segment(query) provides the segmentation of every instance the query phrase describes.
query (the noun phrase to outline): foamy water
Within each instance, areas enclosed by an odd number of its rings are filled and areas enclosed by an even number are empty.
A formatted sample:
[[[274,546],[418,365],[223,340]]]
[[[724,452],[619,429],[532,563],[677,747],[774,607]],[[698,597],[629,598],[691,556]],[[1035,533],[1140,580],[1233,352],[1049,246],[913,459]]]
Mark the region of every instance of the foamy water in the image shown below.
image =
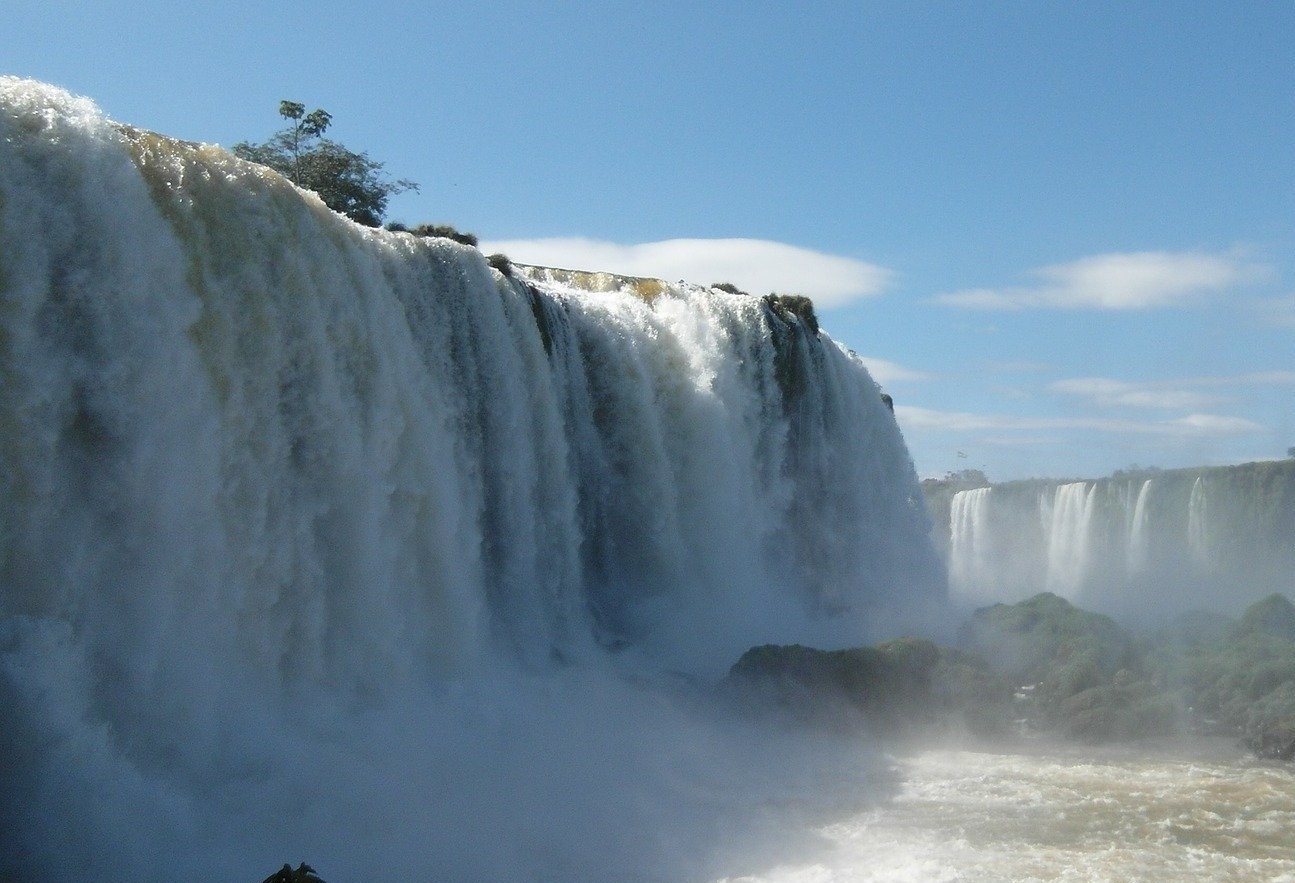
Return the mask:
[[[1295,881],[1295,768],[1252,760],[1231,746],[1211,741],[1142,757],[1130,751],[1011,753],[959,750],[928,751],[895,759],[902,786],[892,802],[818,828],[825,850],[810,863],[782,865],[758,876],[731,878],[729,883],[858,883],[865,881],[1098,881],[1152,883],[1159,881]]]

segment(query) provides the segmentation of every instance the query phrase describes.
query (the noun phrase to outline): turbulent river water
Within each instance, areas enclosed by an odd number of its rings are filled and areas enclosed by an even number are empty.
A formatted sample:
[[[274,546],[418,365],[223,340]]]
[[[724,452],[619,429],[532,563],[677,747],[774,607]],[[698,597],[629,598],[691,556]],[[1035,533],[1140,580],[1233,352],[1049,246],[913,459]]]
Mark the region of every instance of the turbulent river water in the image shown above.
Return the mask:
[[[1006,750],[943,749],[918,751],[895,757],[896,792],[891,800],[818,827],[823,851],[808,862],[784,864],[759,875],[727,879],[726,883],[839,883],[991,881],[1096,881],[1150,883],[1192,881],[1295,881],[1295,768],[1253,759],[1228,740],[1205,740],[1157,749],[1085,749],[1053,746]]]

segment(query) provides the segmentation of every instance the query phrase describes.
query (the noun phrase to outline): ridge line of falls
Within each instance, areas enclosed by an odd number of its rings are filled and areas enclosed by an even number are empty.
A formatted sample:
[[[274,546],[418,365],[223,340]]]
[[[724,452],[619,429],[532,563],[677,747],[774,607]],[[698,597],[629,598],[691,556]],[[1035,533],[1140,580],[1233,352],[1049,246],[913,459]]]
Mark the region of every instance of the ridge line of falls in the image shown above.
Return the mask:
[[[474,248],[355,226],[276,175],[210,146],[177,142],[107,121],[90,102],[33,82],[0,77],[0,643],[0,878],[167,880],[181,862],[216,879],[257,879],[287,861],[309,860],[328,879],[682,880],[732,868],[714,862],[773,848],[757,808],[816,782],[857,783],[873,762],[856,749],[830,774],[817,750],[702,713],[704,689],[753,643],[861,645],[943,610],[945,579],[913,468],[894,418],[859,359],[794,314],[763,299],[647,280],[616,280],[601,292],[537,269],[492,270]]]

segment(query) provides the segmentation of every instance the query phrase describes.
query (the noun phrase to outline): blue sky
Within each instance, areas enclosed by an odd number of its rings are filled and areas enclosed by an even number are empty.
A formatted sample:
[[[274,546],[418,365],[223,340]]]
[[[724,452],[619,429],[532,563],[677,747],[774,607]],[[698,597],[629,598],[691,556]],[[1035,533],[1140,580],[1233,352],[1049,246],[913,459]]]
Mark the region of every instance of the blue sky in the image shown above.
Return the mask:
[[[7,0],[1,72],[42,79],[94,99],[110,117],[177,137],[223,144],[266,138],[278,125],[277,102],[287,97],[334,114],[333,136],[422,186],[392,202],[392,219],[452,223],[519,260],[740,285],[753,292],[797,291],[814,295],[825,329],[864,358],[891,394],[920,475],[981,467],[994,479],[1101,475],[1133,464],[1173,467],[1283,457],[1295,436],[1295,2],[1101,2],[544,3],[114,2]]]

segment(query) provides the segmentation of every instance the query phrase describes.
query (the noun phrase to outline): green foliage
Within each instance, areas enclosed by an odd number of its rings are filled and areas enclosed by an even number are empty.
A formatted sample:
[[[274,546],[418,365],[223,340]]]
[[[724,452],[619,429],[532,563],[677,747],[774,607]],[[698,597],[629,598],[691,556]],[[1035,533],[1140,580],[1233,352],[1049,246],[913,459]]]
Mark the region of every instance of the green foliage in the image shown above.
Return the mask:
[[[1105,742],[1170,735],[1175,731],[1179,717],[1179,707],[1173,697],[1160,691],[1148,681],[1116,677],[1112,682],[1093,686],[1073,694],[1061,703],[1058,716],[1058,730],[1067,737],[1089,742]]]
[[[1170,736],[1186,724],[1195,730],[1236,735],[1262,757],[1295,760],[1295,606],[1279,594],[1251,605],[1238,623],[1212,615],[1192,615],[1148,640],[1136,641],[1108,618],[1078,608],[1047,592],[1014,605],[996,605],[976,611],[963,632],[963,648],[940,647],[923,639],[903,638],[873,646],[826,652],[802,646],[767,645],[750,649],[731,670],[726,684],[761,707],[780,709],[801,723],[863,723],[884,733],[924,731],[959,720],[975,735],[1002,735],[1020,724],[1088,743]]]
[[[1057,684],[1058,690],[1083,689],[1092,685],[1091,680],[1108,678],[1120,669],[1130,665],[1134,652],[1132,639],[1109,617],[1080,609],[1055,594],[1045,592],[1014,605],[999,604],[977,610],[964,631],[963,640],[968,649],[994,659],[997,669],[1021,684],[1048,682]]]
[[[880,733],[928,733],[946,726],[964,727],[978,736],[1004,733],[1012,718],[1012,691],[1008,681],[994,673],[983,659],[918,638],[904,637],[869,647],[824,651],[798,645],[765,645],[748,650],[731,669],[727,682],[730,687],[762,709],[776,709],[802,723],[861,724]]]
[[[877,730],[894,731],[916,722],[929,720],[933,711],[930,700],[931,677],[940,652],[930,641],[907,638],[876,646],[826,651],[798,645],[762,645],[747,651],[730,670],[728,683],[741,694],[756,697],[758,705],[782,710],[802,722],[860,722]]]
[[[367,226],[380,226],[390,196],[409,190],[418,190],[417,184],[407,180],[391,180],[383,172],[383,164],[372,160],[366,153],[351,151],[339,143],[323,137],[333,118],[329,113],[319,108],[307,113],[303,104],[287,100],[280,102],[279,113],[289,124],[265,142],[258,144],[241,142],[233,146],[235,156],[268,166],[286,177],[298,186],[315,191],[329,208]]]
[[[1196,726],[1207,731],[1240,735],[1251,749],[1262,756],[1295,760],[1295,607],[1283,595],[1272,595],[1250,606],[1239,621],[1224,627],[1212,622],[1207,631],[1191,630],[1187,640],[1180,640],[1176,630],[1162,634],[1149,655],[1157,667],[1157,680],[1166,691],[1176,691],[1190,709]]]
[[[993,661],[995,670],[1022,688],[1018,711],[1034,727],[1089,741],[1101,741],[1167,734],[1178,720],[1178,702],[1149,679],[1134,640],[1110,618],[1078,608],[1054,594],[1042,593],[1015,605],[996,605],[976,611],[962,635],[968,649]]]
[[[1260,634],[1289,641],[1295,641],[1295,606],[1283,595],[1275,593],[1247,607],[1237,628],[1239,635]]]
[[[459,231],[451,225],[444,225],[420,224],[406,231],[416,236],[432,238],[445,238],[474,247],[478,245],[478,238],[474,234]]]
[[[710,287],[717,290],[723,291],[730,294],[741,295],[749,294],[730,282],[722,282],[720,283],[713,283]]]
[[[505,255],[501,253],[496,253],[488,256],[487,261],[489,265],[500,272],[507,277],[513,276],[513,268],[510,259]]]

